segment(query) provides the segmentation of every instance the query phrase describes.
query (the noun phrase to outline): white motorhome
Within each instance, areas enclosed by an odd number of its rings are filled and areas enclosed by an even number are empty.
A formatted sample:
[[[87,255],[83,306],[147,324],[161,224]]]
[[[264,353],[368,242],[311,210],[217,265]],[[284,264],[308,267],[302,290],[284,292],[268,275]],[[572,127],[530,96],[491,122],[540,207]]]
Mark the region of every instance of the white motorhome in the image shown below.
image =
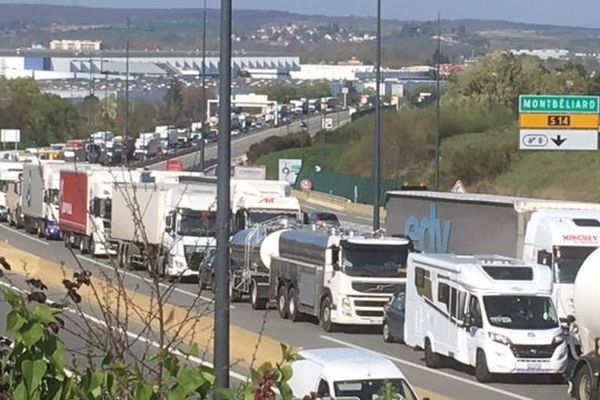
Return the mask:
[[[298,399],[315,392],[317,398],[371,400],[377,398],[384,384],[389,383],[394,386],[399,399],[408,400],[419,400],[417,396],[404,375],[392,362],[384,357],[368,351],[349,348],[323,348],[319,349],[303,350],[299,352],[300,359],[292,363],[292,376],[288,383],[292,391],[292,397]]]
[[[249,228],[257,224],[280,217],[286,217],[296,220],[300,220],[301,209],[299,201],[291,195],[291,189],[289,183],[281,181],[232,179],[231,184],[231,208],[233,219],[233,231],[236,232],[243,229]]]
[[[494,374],[561,374],[566,369],[568,356],[567,348],[551,296],[552,282],[550,269],[544,266],[496,255],[413,254],[409,254],[406,292],[405,329],[404,340],[408,346],[425,349],[425,364],[433,369],[443,365],[445,356],[467,365],[474,366],[477,380],[483,382],[491,380]]]

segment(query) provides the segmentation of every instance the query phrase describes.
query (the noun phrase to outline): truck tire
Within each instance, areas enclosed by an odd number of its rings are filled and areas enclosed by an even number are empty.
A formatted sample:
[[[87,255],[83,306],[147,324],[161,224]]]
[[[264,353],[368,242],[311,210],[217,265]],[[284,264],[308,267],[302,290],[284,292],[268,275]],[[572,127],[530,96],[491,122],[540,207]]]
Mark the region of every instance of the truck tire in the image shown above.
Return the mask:
[[[331,322],[331,314],[332,306],[331,301],[329,297],[325,297],[322,301],[320,309],[320,314],[319,321],[322,328],[324,330],[327,332],[333,332],[337,330],[337,325]]]
[[[478,382],[483,383],[490,382],[492,379],[492,375],[489,371],[487,364],[487,360],[485,354],[485,352],[481,349],[477,350],[476,358],[475,375]]]
[[[79,240],[79,249],[81,254],[83,255],[88,253],[89,251],[87,243],[87,239],[83,237],[80,237]]]
[[[425,356],[425,363],[428,368],[436,369],[443,366],[443,360],[441,356],[433,351],[430,339],[426,337],[425,342],[425,346],[424,350]]]
[[[577,372],[573,381],[574,386],[572,392],[576,400],[594,400],[598,399],[598,392],[592,388],[593,379],[590,373],[589,367],[586,365],[582,365]]]
[[[288,302],[289,300],[287,295],[288,295],[285,285],[281,285],[278,290],[277,302],[277,306],[279,314],[282,319],[287,319],[288,315]]]
[[[288,294],[288,315],[290,320],[294,322],[300,322],[303,318],[303,314],[299,311],[299,307],[298,292],[296,288],[290,287]]]
[[[252,281],[251,285],[250,294],[250,300],[252,308],[256,310],[263,310],[266,308],[267,300],[263,298],[258,298],[258,289],[257,285],[255,281]]]

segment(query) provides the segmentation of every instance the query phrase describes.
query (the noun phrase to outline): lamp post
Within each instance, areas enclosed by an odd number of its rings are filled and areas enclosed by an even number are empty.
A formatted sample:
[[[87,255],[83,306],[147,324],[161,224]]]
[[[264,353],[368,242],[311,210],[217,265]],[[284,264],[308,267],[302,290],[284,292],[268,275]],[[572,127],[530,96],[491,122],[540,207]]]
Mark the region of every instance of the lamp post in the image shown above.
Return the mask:
[[[379,230],[380,226],[380,191],[381,169],[380,153],[381,143],[381,88],[380,90],[381,83],[381,0],[377,0],[377,32],[376,55],[376,93],[375,106],[376,110],[375,123],[375,136],[373,150],[373,166],[372,171],[374,183],[373,210],[373,231]]]

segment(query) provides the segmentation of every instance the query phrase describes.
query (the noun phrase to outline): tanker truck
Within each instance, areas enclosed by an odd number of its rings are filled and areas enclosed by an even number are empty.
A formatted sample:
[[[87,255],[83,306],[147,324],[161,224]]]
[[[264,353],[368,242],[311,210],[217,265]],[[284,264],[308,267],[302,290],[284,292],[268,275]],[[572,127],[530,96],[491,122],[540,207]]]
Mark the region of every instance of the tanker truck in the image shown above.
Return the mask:
[[[600,314],[599,310],[600,300],[600,292],[598,286],[600,279],[600,249],[597,249],[587,258],[579,270],[574,285],[574,303],[575,313],[570,322],[570,333],[571,351],[576,361],[568,374],[569,384],[569,391],[572,397],[578,400],[600,400]]]
[[[271,222],[238,232],[232,239],[231,245],[232,283],[232,294],[236,291],[241,294],[249,293],[253,309],[264,309],[270,302],[275,302],[280,316],[297,322],[307,316],[317,317],[322,328],[329,332],[341,325],[381,325],[383,317],[383,309],[395,292],[404,291],[406,276],[406,262],[411,243],[407,238],[372,235],[356,236],[333,231],[292,228],[276,229]]]

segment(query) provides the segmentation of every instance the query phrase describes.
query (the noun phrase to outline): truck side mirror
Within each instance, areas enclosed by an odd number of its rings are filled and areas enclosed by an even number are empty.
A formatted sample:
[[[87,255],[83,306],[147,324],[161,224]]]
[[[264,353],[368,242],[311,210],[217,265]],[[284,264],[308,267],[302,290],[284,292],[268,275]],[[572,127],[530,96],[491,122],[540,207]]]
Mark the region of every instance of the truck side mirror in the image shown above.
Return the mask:
[[[338,271],[340,270],[339,257],[339,247],[335,246],[331,246],[331,254],[332,266],[334,271]]]
[[[545,250],[539,250],[537,254],[537,263],[543,265],[549,266],[551,267],[553,263],[553,255],[549,252]]]
[[[172,229],[172,217],[170,213],[166,218],[165,221],[165,232],[167,233],[171,233]]]
[[[471,314],[469,313],[465,313],[463,318],[462,325],[465,329],[469,329],[472,325],[473,327],[473,318]]]

